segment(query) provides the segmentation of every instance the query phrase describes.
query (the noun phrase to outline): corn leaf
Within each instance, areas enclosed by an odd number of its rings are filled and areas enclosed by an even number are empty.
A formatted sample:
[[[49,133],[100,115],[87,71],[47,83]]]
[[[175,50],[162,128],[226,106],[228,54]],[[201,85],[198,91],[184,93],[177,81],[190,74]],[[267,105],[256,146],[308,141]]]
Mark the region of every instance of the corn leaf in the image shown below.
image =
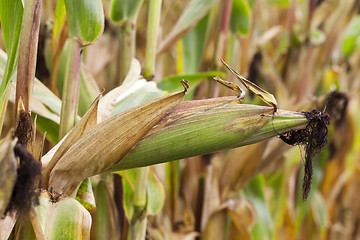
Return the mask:
[[[251,19],[251,10],[247,1],[241,0],[233,0],[230,25],[232,32],[237,33],[239,33],[243,35],[248,35],[249,31],[250,31]]]
[[[96,205],[94,196],[90,179],[88,178],[84,180],[79,187],[77,194],[75,199],[78,201],[90,212],[94,211],[96,209]]]
[[[0,0],[0,18],[6,51],[9,56],[7,60],[5,69],[3,74],[3,79],[0,86],[0,92],[1,98],[10,79],[12,74],[14,73],[15,67],[17,63],[19,44],[20,35],[22,19],[23,15],[23,5],[21,0],[7,1],[9,0]]]
[[[144,0],[113,0],[111,1],[110,14],[110,19],[115,22],[119,22],[127,19],[128,18],[133,18],[137,15],[140,8]]]
[[[184,61],[183,72],[187,74],[199,72],[202,60],[204,49],[205,44],[206,46],[206,31],[208,23],[208,14],[204,18],[199,21],[193,29],[186,34],[182,40],[183,46],[183,63]]]
[[[245,198],[252,202],[256,210],[257,216],[255,224],[251,232],[252,239],[272,239],[273,235],[273,229],[274,224],[272,220],[270,212],[267,205],[264,192],[264,188],[265,184],[264,177],[260,175],[258,175],[250,181],[248,185],[244,189],[244,194]]]
[[[161,183],[155,175],[151,167],[150,166],[150,170],[148,178],[147,191],[147,202],[146,209],[147,213],[151,215],[155,215],[162,209],[165,202],[165,192],[163,184]]]
[[[51,45],[52,53],[55,53],[60,41],[61,33],[61,32],[63,28],[66,23],[66,12],[64,0],[58,0],[57,3],[55,11],[54,23],[52,32],[51,41]]]
[[[174,27],[173,27],[171,31],[167,36],[160,44],[157,50],[158,54],[166,50],[178,40],[182,38],[185,34],[193,28],[199,20],[203,18],[218,1],[219,0],[193,0],[189,2],[189,3],[181,16]]]
[[[56,202],[51,201],[52,197],[47,191],[43,191],[39,198],[39,205],[35,206],[35,210],[41,224],[45,239],[90,239],[91,217],[89,212],[76,200],[72,198],[64,197],[61,198]]]
[[[342,41],[341,51],[344,56],[347,57],[354,53],[358,48],[360,44],[360,37],[359,39],[360,31],[360,15],[356,15],[358,16],[354,17],[348,26],[343,42]]]
[[[101,35],[104,27],[104,16],[103,11],[102,4],[101,0],[94,0],[90,1],[84,0],[79,0],[75,1],[69,0],[65,0],[66,13],[68,25],[69,37],[78,37],[83,45],[87,45],[92,43],[96,41]]]

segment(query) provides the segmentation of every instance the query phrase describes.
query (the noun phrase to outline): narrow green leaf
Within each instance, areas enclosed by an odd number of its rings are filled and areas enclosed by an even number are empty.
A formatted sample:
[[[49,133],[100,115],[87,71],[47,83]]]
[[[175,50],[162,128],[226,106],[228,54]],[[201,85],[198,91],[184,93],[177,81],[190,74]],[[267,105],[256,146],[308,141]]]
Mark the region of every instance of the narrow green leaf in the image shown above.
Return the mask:
[[[134,208],[133,202],[134,192],[136,177],[136,169],[129,169],[129,170],[117,172],[116,173],[122,176],[123,181],[124,195],[124,209],[126,217],[130,222],[133,216]]]
[[[113,0],[111,1],[110,14],[110,19],[115,22],[119,22],[128,18],[134,18],[137,14],[144,0]]]
[[[208,23],[208,15],[201,19],[193,29],[186,34],[186,36],[182,39],[183,43],[184,66],[184,73],[188,74],[192,73],[196,73],[199,71],[202,60],[206,37],[206,31]]]
[[[1,98],[7,85],[15,69],[17,61],[18,55],[19,43],[20,35],[23,13],[23,6],[21,0],[15,0],[11,1],[7,0],[0,0],[0,16],[1,26],[3,34],[6,52],[7,52],[8,56],[5,72],[3,75],[3,79],[0,86],[0,93]]]
[[[219,0],[192,0],[187,6],[183,13],[172,30],[168,35],[163,42],[161,42],[158,48],[157,52],[158,54],[164,51],[178,40],[183,37],[186,33],[194,27],[198,21],[204,17],[210,10]]]
[[[232,10],[231,15],[231,19],[230,24],[232,32],[237,33],[239,33],[243,35],[248,35],[249,31],[250,31],[251,21],[251,10],[249,6],[247,1],[241,0],[233,0]]]
[[[96,206],[95,203],[95,199],[94,194],[92,188],[91,182],[89,178],[87,178],[81,183],[79,188],[77,192],[77,195],[75,199],[81,203],[89,212],[95,210]]]
[[[8,100],[9,88],[9,84],[15,70],[18,58],[18,54],[19,46],[20,35],[23,13],[23,5],[21,0],[15,0],[11,1],[7,0],[0,0],[0,16],[1,28],[3,35],[5,46],[8,56],[5,66],[1,67],[3,69],[2,78],[0,85],[0,105],[1,109],[0,116],[0,134],[2,129]],[[3,58],[5,54],[1,54],[1,58]],[[4,61],[0,61],[3,63],[0,65],[3,65]]]
[[[42,133],[45,133],[46,131],[46,137],[51,143],[55,145],[58,143],[59,123],[51,120],[40,115],[37,115],[36,126],[38,130]],[[33,112],[32,115],[32,120],[34,121],[35,114]]]
[[[103,30],[104,26],[104,17],[102,4],[101,0],[90,0],[92,1],[84,0],[65,0],[66,13],[67,17],[69,33],[69,37],[78,37],[83,45],[87,45],[92,43],[96,41],[100,36]]]
[[[62,29],[66,22],[66,13],[64,0],[58,0],[56,5],[54,21],[52,33],[52,51],[56,50],[53,48],[58,45]]]
[[[314,195],[315,195],[313,199],[312,209],[315,222],[320,231],[320,235],[325,236],[327,225],[328,221],[329,221],[328,217],[328,213],[326,208],[326,204],[325,200],[320,192],[315,192]]]
[[[290,4],[290,0],[267,0],[267,3],[275,5],[278,7],[288,7]]]
[[[152,169],[150,166],[150,171],[148,176],[147,195],[147,204],[146,209],[148,214],[152,215],[156,215],[163,207],[165,202],[165,192],[163,184],[159,181]]]
[[[265,183],[264,179],[262,175],[258,175],[250,181],[244,189],[244,194],[245,198],[251,201],[255,208],[257,213],[257,217],[256,222],[251,232],[252,236],[252,239],[256,240],[267,239],[272,239],[273,233],[273,228],[274,224],[269,210],[266,201],[264,191]]]
[[[356,51],[360,45],[360,15],[358,15],[353,18],[349,24],[345,34],[345,36],[341,46],[341,51],[344,57],[347,57]]]
[[[1,0],[0,3],[0,19],[2,27],[3,36],[4,38],[5,48],[8,53],[11,52],[13,44],[14,45],[16,45],[16,39],[19,39],[22,18],[23,12],[23,8],[22,1],[20,0],[15,0],[11,1],[5,0]]]

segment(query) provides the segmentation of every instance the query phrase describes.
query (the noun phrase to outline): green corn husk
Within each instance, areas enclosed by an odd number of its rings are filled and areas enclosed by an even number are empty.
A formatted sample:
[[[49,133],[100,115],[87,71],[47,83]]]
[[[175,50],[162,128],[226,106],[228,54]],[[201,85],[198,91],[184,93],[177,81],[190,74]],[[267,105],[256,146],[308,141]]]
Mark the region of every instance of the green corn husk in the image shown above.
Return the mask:
[[[138,143],[136,147],[121,161],[109,169],[109,171],[117,171],[132,168],[146,166],[213,152],[225,149],[233,148],[256,143],[289,131],[293,129],[297,129],[305,127],[308,122],[303,113],[279,110],[275,114],[272,107],[243,104],[233,103],[234,97],[225,97],[221,98],[183,102],[178,109],[173,112],[164,119]]]
[[[43,191],[39,198],[39,205],[35,207],[35,213],[31,221],[39,223],[35,230],[38,236],[43,236],[43,239],[90,239],[91,215],[76,199],[65,197],[58,199],[55,203],[51,196],[47,191]]]

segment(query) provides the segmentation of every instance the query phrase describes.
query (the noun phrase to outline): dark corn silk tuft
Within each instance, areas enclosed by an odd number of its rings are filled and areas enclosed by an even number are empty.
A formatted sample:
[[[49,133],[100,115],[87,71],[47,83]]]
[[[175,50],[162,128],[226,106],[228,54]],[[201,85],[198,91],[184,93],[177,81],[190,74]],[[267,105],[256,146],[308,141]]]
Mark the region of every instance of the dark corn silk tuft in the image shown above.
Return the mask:
[[[328,114],[320,112],[315,109],[309,112],[303,112],[309,122],[305,129],[297,130],[293,130],[287,133],[280,135],[280,139],[281,139],[286,143],[290,145],[305,145],[305,161],[304,170],[305,170],[302,188],[303,192],[303,201],[306,201],[310,192],[313,172],[313,160],[315,156],[319,154],[326,145],[328,141],[328,127],[326,126],[330,124],[330,117]]]
[[[17,216],[20,217],[26,216],[30,209],[32,204],[33,203],[37,204],[38,202],[39,191],[35,190],[40,187],[41,183],[41,163],[35,160],[34,158],[26,149],[22,144],[17,143],[14,148],[15,156],[19,158],[19,165],[17,171],[17,178],[12,194],[10,201],[5,211],[4,216],[8,214],[12,214],[16,213]]]

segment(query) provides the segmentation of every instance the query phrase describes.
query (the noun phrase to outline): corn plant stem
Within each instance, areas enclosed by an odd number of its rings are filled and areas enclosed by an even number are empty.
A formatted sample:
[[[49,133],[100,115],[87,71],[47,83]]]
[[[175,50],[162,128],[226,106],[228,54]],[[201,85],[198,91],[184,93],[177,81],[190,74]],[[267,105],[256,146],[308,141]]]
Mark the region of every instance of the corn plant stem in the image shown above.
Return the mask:
[[[136,207],[141,208],[145,207],[146,203],[146,188],[148,177],[149,171],[148,167],[143,167],[145,168],[138,168],[137,170],[136,177],[135,190],[133,200],[133,205]]]
[[[134,18],[126,20],[124,24],[121,29],[120,37],[121,45],[120,59],[119,78],[119,85],[122,85],[121,84],[125,78],[129,70],[132,58],[136,57],[135,56],[136,34],[136,17],[134,17]]]
[[[177,207],[177,202],[179,190],[180,180],[180,162],[178,159],[177,161],[167,162],[166,165],[166,170],[167,176],[166,174],[167,182],[166,180],[167,186],[167,191],[168,197],[170,204],[170,211],[171,221],[173,229],[175,229],[177,212],[176,213]]]
[[[62,98],[62,104],[60,120],[59,140],[76,124],[76,118],[77,114],[79,97],[80,87],[80,74],[81,52],[82,46],[80,42],[77,38],[72,38],[68,40],[68,52],[67,61]]]
[[[145,236],[146,236],[147,218],[142,218],[144,219],[139,219],[135,224],[131,226],[129,232],[128,230],[128,235],[127,239],[130,240],[141,240],[146,239]]]
[[[144,76],[147,80],[153,78],[154,74],[155,65],[156,49],[158,32],[161,13],[161,10],[162,0],[150,0],[149,3],[149,15],[148,19],[147,38],[147,43],[145,57]]]
[[[134,217],[131,223],[130,230],[128,233],[128,239],[144,239],[146,232],[147,217],[142,217],[143,211],[145,210],[146,202],[147,180],[148,182],[149,167],[142,168],[136,168],[136,175],[135,190],[133,199],[134,211]]]
[[[19,99],[21,97],[26,112],[30,112],[30,99],[32,94],[35,75],[38,41],[39,34],[41,13],[42,5],[42,0],[31,0],[25,1],[23,21],[21,29],[20,40],[17,77],[16,90],[15,105],[16,115],[17,117]]]

